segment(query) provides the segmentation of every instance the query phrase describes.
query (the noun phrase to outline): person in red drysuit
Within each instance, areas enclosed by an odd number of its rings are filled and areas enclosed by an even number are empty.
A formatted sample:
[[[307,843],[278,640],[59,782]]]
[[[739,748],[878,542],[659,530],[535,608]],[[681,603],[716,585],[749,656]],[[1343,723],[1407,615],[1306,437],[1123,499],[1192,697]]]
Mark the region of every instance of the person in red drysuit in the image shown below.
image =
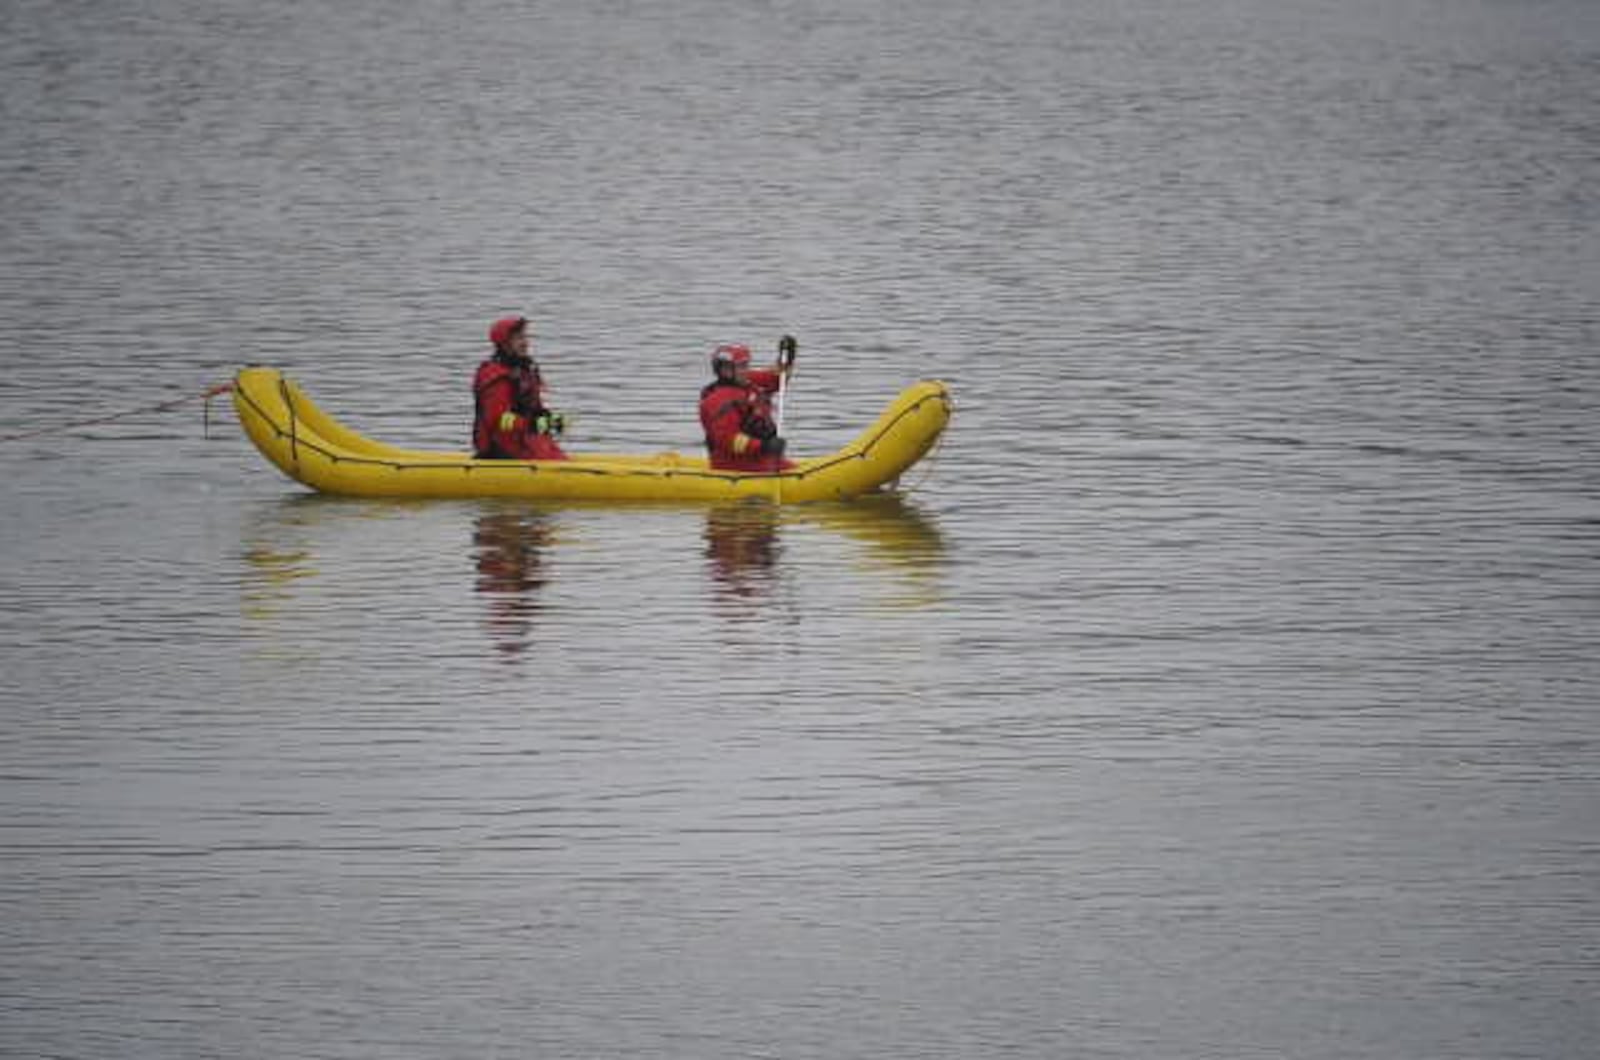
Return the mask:
[[[783,361],[769,369],[752,369],[749,347],[741,345],[723,345],[717,347],[711,359],[716,379],[702,390],[699,410],[712,469],[772,473],[792,468],[795,464],[784,459],[786,440],[778,436],[772,414],[771,399],[788,367]]]
[[[554,438],[565,429],[564,416],[548,409],[541,371],[529,352],[528,320],[522,317],[508,317],[495,321],[488,334],[494,348],[493,354],[478,367],[474,381],[475,411],[473,442],[476,457],[484,459],[563,460],[568,458]]]

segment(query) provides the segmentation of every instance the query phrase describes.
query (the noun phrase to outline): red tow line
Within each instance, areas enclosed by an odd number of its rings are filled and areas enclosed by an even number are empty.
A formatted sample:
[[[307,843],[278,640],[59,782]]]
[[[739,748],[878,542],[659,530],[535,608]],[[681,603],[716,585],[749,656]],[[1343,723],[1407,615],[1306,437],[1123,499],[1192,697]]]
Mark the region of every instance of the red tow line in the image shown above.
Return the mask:
[[[209,412],[211,398],[232,392],[233,386],[232,382],[213,385],[200,392],[158,403],[120,411],[92,419],[48,426],[15,433],[0,435],[0,442],[16,441],[64,431],[70,431],[112,422],[136,416],[172,410],[193,401],[200,400],[204,402],[204,413],[203,420],[205,435],[209,437]]]

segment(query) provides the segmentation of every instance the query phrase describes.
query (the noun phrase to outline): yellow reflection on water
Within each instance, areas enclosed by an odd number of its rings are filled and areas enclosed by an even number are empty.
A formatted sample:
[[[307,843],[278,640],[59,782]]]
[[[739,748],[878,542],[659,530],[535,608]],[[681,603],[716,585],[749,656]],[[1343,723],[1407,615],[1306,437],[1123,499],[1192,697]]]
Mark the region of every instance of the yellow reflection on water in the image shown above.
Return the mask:
[[[307,524],[308,517],[303,503],[309,499],[303,495],[295,495],[271,506],[265,519],[246,522],[247,529],[240,554],[244,564],[241,580],[241,609],[247,619],[266,620],[275,616],[291,599],[293,583],[316,574],[313,554],[301,531]]]
[[[891,593],[882,603],[896,607],[924,607],[938,602],[946,549],[945,539],[932,518],[898,494],[878,494],[846,503],[779,506],[757,501],[711,508],[706,512],[704,534],[708,573],[715,594],[726,599],[749,600],[770,594],[778,585],[785,549],[784,536],[820,529],[859,546],[848,559],[851,569],[880,579],[885,574]]]
[[[241,561],[241,610],[245,618],[260,621],[275,619],[292,604],[300,582],[319,575],[319,553],[325,558],[329,547],[328,528],[333,524],[400,518],[418,509],[419,501],[368,501],[297,492],[262,505],[244,520],[239,554]]]

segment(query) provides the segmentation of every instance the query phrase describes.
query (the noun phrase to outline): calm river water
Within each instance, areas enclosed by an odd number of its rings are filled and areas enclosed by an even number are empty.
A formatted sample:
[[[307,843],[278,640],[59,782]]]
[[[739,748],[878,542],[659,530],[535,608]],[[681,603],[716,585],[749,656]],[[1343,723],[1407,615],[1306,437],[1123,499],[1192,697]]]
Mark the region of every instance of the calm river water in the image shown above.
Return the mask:
[[[341,4],[8,1],[0,18],[0,434],[62,429],[0,444],[0,1054],[21,1057],[1590,1057],[1600,1032],[1600,6],[1585,0],[1022,0]],[[327,407],[369,433],[416,446],[461,448],[487,321],[528,311],[575,450],[694,448],[694,405],[714,341],[802,339],[789,434],[802,454],[838,446],[912,378],[949,380],[960,405],[944,447],[902,495],[851,507],[716,509],[353,502],[311,496],[264,464],[220,404],[205,438],[197,405],[80,428],[103,414],[185,397],[252,361],[285,367]]]

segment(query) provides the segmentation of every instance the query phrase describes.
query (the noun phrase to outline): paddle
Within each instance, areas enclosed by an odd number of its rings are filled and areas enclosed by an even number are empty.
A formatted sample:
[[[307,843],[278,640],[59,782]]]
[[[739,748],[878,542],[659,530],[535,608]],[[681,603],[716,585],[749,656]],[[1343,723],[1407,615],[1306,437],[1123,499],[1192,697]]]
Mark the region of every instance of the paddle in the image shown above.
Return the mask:
[[[785,400],[787,393],[787,381],[792,371],[797,351],[797,342],[792,335],[785,335],[780,338],[778,345],[778,362],[780,370],[776,400],[776,411],[775,426],[777,436],[783,437],[785,406]]]

